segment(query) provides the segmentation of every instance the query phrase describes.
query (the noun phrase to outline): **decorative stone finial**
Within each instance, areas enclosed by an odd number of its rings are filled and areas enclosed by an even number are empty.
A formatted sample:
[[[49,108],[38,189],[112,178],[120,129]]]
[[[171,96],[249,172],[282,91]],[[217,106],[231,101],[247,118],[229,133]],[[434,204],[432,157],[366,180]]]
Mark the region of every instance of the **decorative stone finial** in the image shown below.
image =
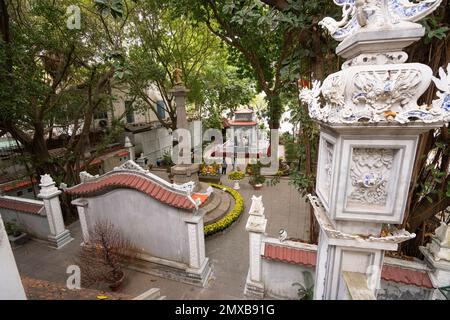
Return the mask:
[[[51,176],[48,174],[44,174],[46,175],[41,175],[41,179],[40,184],[41,187],[48,187],[54,185],[55,185],[55,183]]]
[[[40,191],[38,195],[39,198],[45,199],[50,198],[56,196],[57,196],[62,192],[55,186],[55,182],[49,174],[44,174],[46,175],[41,175],[40,186]]]
[[[81,171],[83,172],[79,172],[81,173],[79,174],[81,183],[83,183],[87,182],[96,178],[96,177],[92,175],[85,171]]]
[[[256,197],[254,194],[252,198],[251,197],[252,202],[249,213],[250,215],[254,215],[263,216],[264,212],[264,208],[262,200],[262,196]]]
[[[132,145],[131,141],[127,135],[125,138],[125,142],[124,146],[125,148],[129,148],[133,147],[133,143]]]
[[[287,235],[287,230],[283,229],[280,229],[279,232],[279,240],[280,242],[284,242],[287,238],[288,234]]]

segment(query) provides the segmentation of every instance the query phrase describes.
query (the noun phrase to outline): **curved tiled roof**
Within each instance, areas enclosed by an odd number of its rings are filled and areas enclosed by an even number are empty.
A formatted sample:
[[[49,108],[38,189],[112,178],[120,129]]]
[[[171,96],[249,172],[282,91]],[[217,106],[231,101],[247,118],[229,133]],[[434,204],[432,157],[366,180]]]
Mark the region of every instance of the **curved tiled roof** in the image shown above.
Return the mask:
[[[100,177],[65,190],[69,194],[82,197],[94,196],[107,193],[114,189],[122,188],[133,189],[141,192],[161,202],[174,207],[187,210],[191,210],[195,209],[195,205],[187,193],[186,194],[169,189],[161,183],[143,174],[132,172],[127,172],[119,171],[104,175]]]
[[[383,280],[390,281],[411,285],[424,288],[433,289],[433,285],[427,272],[423,271],[416,270],[412,270],[407,268],[403,268],[398,266],[388,265],[385,264],[382,269],[382,273],[381,276]]]
[[[303,265],[311,267],[315,267],[316,263],[316,252],[294,248],[278,246],[267,243],[265,243],[264,258],[277,261]]]

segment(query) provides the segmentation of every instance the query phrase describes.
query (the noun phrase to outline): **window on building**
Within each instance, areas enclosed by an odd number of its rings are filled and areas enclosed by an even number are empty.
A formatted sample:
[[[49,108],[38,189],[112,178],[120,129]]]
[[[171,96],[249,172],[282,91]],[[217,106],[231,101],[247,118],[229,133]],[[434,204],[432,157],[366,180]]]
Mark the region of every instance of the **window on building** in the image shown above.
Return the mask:
[[[133,106],[133,102],[131,101],[125,101],[126,120],[129,124],[136,122],[135,121]]]
[[[165,119],[165,102],[162,100],[158,100],[157,103],[157,111],[158,115],[161,119]]]

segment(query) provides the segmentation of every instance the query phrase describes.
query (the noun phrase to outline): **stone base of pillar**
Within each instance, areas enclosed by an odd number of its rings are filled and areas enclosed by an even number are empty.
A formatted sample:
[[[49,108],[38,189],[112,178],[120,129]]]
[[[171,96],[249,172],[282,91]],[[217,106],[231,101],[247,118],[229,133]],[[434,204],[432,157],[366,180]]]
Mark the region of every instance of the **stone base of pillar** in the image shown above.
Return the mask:
[[[262,282],[256,282],[251,280],[250,277],[250,271],[247,276],[246,282],[244,290],[244,295],[245,295],[249,297],[253,297],[260,298],[260,299],[264,298],[264,283]]]
[[[60,249],[75,239],[72,238],[69,230],[66,230],[56,236],[49,236],[48,239],[50,246],[51,247],[55,249]]]
[[[176,165],[171,168],[171,173],[173,176],[173,183],[178,185],[182,185],[191,182],[195,182],[194,192],[198,192],[200,187],[199,180],[199,174],[200,166],[197,164],[191,164],[189,165]]]
[[[142,257],[134,262],[128,267],[133,270],[152,275],[164,278],[189,284],[201,287],[206,287],[212,273],[211,263],[207,257],[201,267],[197,269],[190,268],[183,264],[153,257]]]

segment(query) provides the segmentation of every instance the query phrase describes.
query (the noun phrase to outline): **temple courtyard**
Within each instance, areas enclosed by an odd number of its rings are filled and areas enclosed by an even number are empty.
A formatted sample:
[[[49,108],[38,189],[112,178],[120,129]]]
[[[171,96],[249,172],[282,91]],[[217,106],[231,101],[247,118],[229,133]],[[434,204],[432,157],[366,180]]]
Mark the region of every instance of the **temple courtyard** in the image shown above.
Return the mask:
[[[245,299],[244,290],[249,264],[249,234],[245,229],[252,195],[263,196],[263,201],[268,222],[267,229],[267,235],[277,238],[280,229],[287,230],[289,238],[305,240],[309,240],[309,226],[310,218],[308,205],[296,190],[290,185],[287,178],[282,178],[279,184],[275,186],[264,186],[261,190],[255,191],[246,178],[240,183],[241,187],[239,191],[245,201],[245,208],[239,219],[229,228],[223,232],[212,236],[205,239],[206,251],[206,256],[210,258],[212,263],[212,275],[204,288],[174,281],[151,275],[131,270],[126,270],[127,276],[120,293],[131,296],[136,296],[152,288],[159,288],[161,295],[169,299],[181,300],[200,299]],[[45,242],[30,241],[21,247],[15,249],[14,254],[20,274],[24,277],[48,281],[65,285],[69,275],[66,271],[67,267],[73,263],[82,242],[81,224],[77,221],[68,227],[74,240],[59,250],[50,249]],[[222,177],[222,184],[232,186],[232,181]],[[163,178],[167,178],[164,173],[157,172]]]

